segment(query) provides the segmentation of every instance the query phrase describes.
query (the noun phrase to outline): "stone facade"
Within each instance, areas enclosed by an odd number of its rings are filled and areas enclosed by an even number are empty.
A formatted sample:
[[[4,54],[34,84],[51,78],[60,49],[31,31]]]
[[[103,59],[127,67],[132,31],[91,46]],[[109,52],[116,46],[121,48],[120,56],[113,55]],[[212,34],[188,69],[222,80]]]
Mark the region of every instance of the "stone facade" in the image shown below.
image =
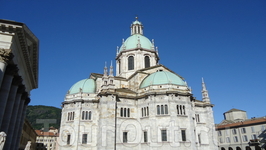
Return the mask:
[[[13,21],[3,20],[0,19],[0,100],[0,131],[4,131],[7,135],[6,142],[4,148],[6,150],[17,150],[19,146],[19,141],[21,136],[23,124],[25,116],[26,108],[30,100],[30,94],[31,90],[38,87],[38,64],[39,46],[39,42],[35,35],[33,34],[25,24]]]
[[[214,127],[213,113],[212,107],[204,81],[202,84],[203,101],[195,99],[190,89],[182,77],[166,67],[158,64],[159,58],[157,48],[154,47],[154,40],[152,42],[143,36],[143,25],[137,20],[131,24],[131,36],[123,42],[121,47],[117,49],[116,62],[116,76],[113,75],[113,68],[111,64],[109,72],[105,66],[103,74],[92,73],[88,79],[81,80],[72,86],[68,92],[62,105],[62,115],[59,141],[59,150],[87,149],[102,150],[112,150],[116,149],[131,150],[180,149],[185,150],[217,150],[216,133]]]

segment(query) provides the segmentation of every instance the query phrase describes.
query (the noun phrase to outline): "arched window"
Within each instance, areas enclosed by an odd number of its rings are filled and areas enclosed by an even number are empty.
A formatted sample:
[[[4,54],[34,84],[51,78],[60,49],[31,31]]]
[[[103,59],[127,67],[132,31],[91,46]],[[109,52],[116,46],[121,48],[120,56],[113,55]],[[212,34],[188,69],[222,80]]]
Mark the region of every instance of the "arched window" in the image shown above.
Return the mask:
[[[247,150],[251,150],[252,149],[248,146],[247,145],[245,149]]]
[[[165,107],[165,114],[168,114],[168,108],[166,104]]]
[[[165,106],[161,105],[161,114],[164,114],[164,107]]]
[[[90,110],[89,113],[89,118],[87,119],[91,120],[91,114],[92,114]]]
[[[240,147],[236,147],[236,150],[241,150],[241,148]]]
[[[229,147],[228,150],[233,150],[233,148]]]
[[[222,146],[221,150],[225,150],[224,146],[223,148]]]
[[[149,56],[145,56],[144,59],[145,64],[145,68],[151,67],[150,66],[150,60]]]
[[[130,117],[130,108],[128,108],[127,113],[127,117]]]
[[[144,109],[142,107],[142,118],[144,115]]]
[[[123,108],[121,108],[120,111],[120,117],[123,117]]]
[[[126,108],[124,108],[124,117],[126,117],[126,112],[127,112]]]
[[[177,105],[177,114],[179,114],[179,105]]]
[[[133,56],[129,56],[128,59],[128,70],[134,70],[134,57]]]
[[[183,106],[183,113],[185,116],[185,106]]]
[[[160,105],[157,105],[157,115],[160,115]]]
[[[147,106],[147,116],[149,116],[149,108]]]
[[[84,120],[84,111],[82,111],[82,120]]]
[[[144,106],[144,116],[146,116],[146,108]]]
[[[182,106],[180,104],[180,113],[182,116]]]
[[[122,73],[121,72],[121,64],[119,59],[118,61],[118,68],[119,66],[118,71],[119,71],[118,74]]]
[[[85,120],[89,119],[88,118],[88,111],[86,111],[85,114]]]

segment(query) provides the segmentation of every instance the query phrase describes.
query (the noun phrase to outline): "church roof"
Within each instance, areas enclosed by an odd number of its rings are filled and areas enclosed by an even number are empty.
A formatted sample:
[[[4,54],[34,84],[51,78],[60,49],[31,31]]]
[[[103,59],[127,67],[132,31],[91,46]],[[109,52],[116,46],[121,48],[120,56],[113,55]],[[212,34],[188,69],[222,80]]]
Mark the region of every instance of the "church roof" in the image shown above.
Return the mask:
[[[147,86],[155,85],[172,84],[176,85],[180,85],[184,86],[186,85],[185,83],[180,77],[173,73],[166,71],[159,71],[151,74],[143,80],[140,86],[140,88],[149,87]]]
[[[69,91],[68,94],[73,94],[81,92],[86,93],[95,93],[96,89],[96,85],[94,80],[92,79],[86,78],[88,79],[84,79],[79,81],[72,86]]]

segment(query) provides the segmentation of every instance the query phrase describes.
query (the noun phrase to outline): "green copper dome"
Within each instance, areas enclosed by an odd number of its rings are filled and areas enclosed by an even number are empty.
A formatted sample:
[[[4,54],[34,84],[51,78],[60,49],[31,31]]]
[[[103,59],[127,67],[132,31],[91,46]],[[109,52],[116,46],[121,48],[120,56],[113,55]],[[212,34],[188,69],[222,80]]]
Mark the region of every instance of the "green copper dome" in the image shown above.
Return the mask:
[[[173,73],[165,71],[158,71],[160,72],[156,72],[151,74],[143,80],[140,86],[140,88],[144,88],[152,85],[159,85],[168,84],[181,85],[183,86],[187,85],[185,83],[180,77]]]
[[[81,92],[86,93],[95,93],[96,89],[96,85],[94,80],[92,79],[85,79],[81,80],[76,83],[70,88],[69,93],[69,94],[73,94]]]
[[[119,52],[123,51],[124,50],[134,49],[138,47],[138,43],[139,43],[141,48],[152,50],[153,45],[150,40],[146,37],[140,34],[134,34],[132,35],[126,39],[126,41],[124,43],[120,48]]]

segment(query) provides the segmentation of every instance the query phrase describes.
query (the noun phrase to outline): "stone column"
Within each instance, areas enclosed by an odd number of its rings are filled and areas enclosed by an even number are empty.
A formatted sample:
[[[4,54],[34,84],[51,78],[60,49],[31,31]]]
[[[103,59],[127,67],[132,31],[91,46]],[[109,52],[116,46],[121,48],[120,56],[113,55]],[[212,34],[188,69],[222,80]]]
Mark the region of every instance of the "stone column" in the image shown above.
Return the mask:
[[[23,109],[21,114],[22,114],[20,119],[21,119],[19,123],[18,121],[19,127],[18,125],[18,130],[16,139],[14,138],[13,142],[15,142],[15,147],[16,145],[15,149],[18,149],[19,145],[22,132],[22,129],[24,124],[26,113],[27,106],[30,101],[30,98],[26,98],[25,101],[24,106],[23,104]]]
[[[0,91],[0,100],[1,98],[0,105],[0,125],[1,127],[2,123],[4,116],[6,106],[10,90],[14,75],[17,73],[18,69],[15,65],[9,65],[6,69],[5,75],[2,84]]]
[[[1,84],[5,73],[6,67],[10,59],[11,60],[13,58],[13,54],[12,54],[10,49],[0,49],[0,86]]]
[[[8,133],[9,124],[11,120],[13,109],[14,104],[18,89],[18,85],[22,83],[22,78],[20,76],[16,76],[13,80],[11,88],[9,94],[8,101],[6,105],[4,116],[1,127],[1,130],[8,134],[10,137],[10,133]]]
[[[19,103],[18,109],[17,116],[15,120],[16,121],[14,129],[13,139],[12,137],[13,142],[11,148],[11,150],[15,150],[15,149],[17,150],[18,148],[18,147],[16,139],[18,139],[19,134],[22,134],[20,133],[19,133],[20,125],[22,118],[22,116],[23,108],[25,104],[25,100],[28,96],[27,92],[24,92],[22,95],[21,99]]]
[[[6,149],[10,150],[13,143],[13,140],[12,140],[15,134],[15,127],[17,123],[17,120],[16,119],[18,115],[20,101],[21,101],[22,94],[25,90],[25,86],[24,85],[20,85],[18,89],[18,91],[16,95],[15,101],[14,103],[12,112],[9,113],[12,113],[8,127],[8,131],[7,133],[8,135],[6,140],[5,147]]]

